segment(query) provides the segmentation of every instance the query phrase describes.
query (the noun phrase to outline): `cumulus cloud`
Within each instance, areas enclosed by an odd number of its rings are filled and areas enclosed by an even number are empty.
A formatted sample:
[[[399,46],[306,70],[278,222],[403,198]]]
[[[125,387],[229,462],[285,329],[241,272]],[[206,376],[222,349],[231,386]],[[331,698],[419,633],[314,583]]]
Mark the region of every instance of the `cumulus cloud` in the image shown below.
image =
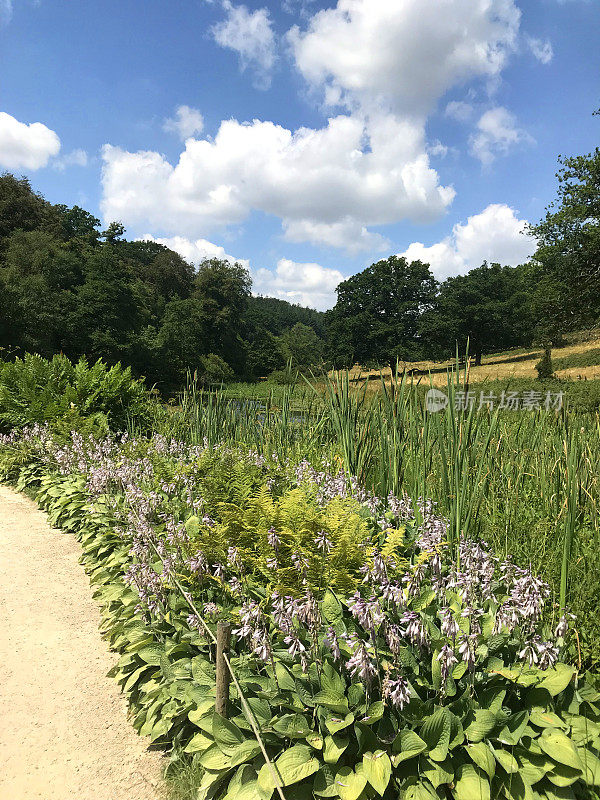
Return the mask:
[[[231,49],[239,54],[241,70],[249,69],[253,74],[255,87],[262,89],[269,88],[271,81],[271,72],[275,61],[276,49],[275,38],[268,8],[251,11],[244,5],[235,5],[225,0],[223,6],[226,12],[226,18],[212,27],[211,32],[215,41],[222,47]]]
[[[0,166],[10,170],[20,169],[35,170],[46,166],[49,160],[59,153],[61,145],[58,135],[42,123],[38,122],[28,124],[20,122],[12,116],[5,112],[0,112]]]
[[[163,245],[176,252],[184,258],[188,262],[197,266],[204,260],[215,258],[233,263],[239,263],[249,269],[249,260],[245,259],[237,258],[227,253],[223,247],[215,244],[205,239],[201,239],[191,240],[181,236],[163,237],[155,237],[150,234],[145,234],[137,240],[140,241],[152,241]]]
[[[52,163],[53,168],[59,171],[63,171],[69,167],[74,166],[84,167],[88,165],[88,155],[86,151],[82,149],[76,149],[54,159]]]
[[[204,125],[204,120],[200,111],[187,105],[181,105],[176,108],[175,117],[166,119],[163,124],[163,131],[175,133],[183,140],[193,136],[202,132]]]
[[[525,131],[517,126],[515,117],[506,108],[499,106],[487,111],[482,115],[477,124],[477,131],[470,138],[470,153],[485,165],[491,164],[498,155],[505,155],[514,147],[521,143],[534,144],[535,140]]]
[[[474,111],[472,104],[462,101],[451,101],[446,105],[445,114],[448,117],[460,122],[466,122],[472,118]]]
[[[550,63],[553,57],[553,50],[551,42],[548,40],[543,41],[540,39],[535,37],[527,36],[525,39],[527,46],[536,59],[540,61],[542,64],[546,64]]]
[[[282,299],[321,310],[325,310],[334,306],[336,299],[335,288],[345,278],[339,270],[324,267],[316,263],[301,263],[284,258],[278,261],[275,271],[262,268],[253,273],[253,292]]]
[[[516,47],[521,13],[513,0],[443,0],[353,0],[339,0],[335,7],[322,10],[312,17],[306,31],[294,26],[288,34],[297,68],[312,85],[325,90],[326,101],[365,109],[387,107],[397,113],[416,115],[427,114],[439,98],[451,87],[476,77],[493,78],[499,75],[509,55]]]
[[[479,267],[484,262],[515,266],[526,261],[535,251],[535,240],[527,234],[527,221],[518,218],[515,211],[505,204],[491,204],[480,213],[469,217],[465,224],[457,223],[453,228],[451,234],[440,242],[430,246],[417,242],[412,243],[401,255],[410,260],[420,260],[430,264],[432,271],[438,279],[444,279],[452,275],[463,274],[474,268]]]
[[[103,213],[107,219],[120,219],[129,227],[149,227],[167,234],[201,236],[215,228],[243,221],[253,209],[281,217],[287,239],[322,243],[351,250],[382,247],[383,240],[368,230],[368,226],[392,223],[407,217],[417,222],[429,222],[443,213],[454,197],[454,189],[440,185],[424,147],[424,126],[388,116],[365,119],[358,116],[340,116],[330,119],[323,129],[301,128],[294,132],[271,122],[255,120],[249,125],[233,120],[223,121],[214,139],[188,139],[176,166],[156,151],[129,152],[107,144],[103,149]]]

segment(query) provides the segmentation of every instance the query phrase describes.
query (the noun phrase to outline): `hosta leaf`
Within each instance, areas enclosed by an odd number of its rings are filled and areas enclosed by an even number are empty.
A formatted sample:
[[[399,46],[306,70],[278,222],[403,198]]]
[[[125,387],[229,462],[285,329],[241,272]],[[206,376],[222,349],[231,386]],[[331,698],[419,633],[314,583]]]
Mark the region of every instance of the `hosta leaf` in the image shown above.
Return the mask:
[[[384,703],[380,701],[376,701],[370,704],[364,716],[359,720],[366,725],[371,725],[378,721],[382,718],[385,708]]]
[[[492,713],[484,709],[477,709],[474,713],[474,719],[465,729],[465,735],[470,742],[479,742],[486,738],[497,725],[497,717]]]
[[[403,795],[403,800],[438,800],[438,796],[430,783],[425,780],[421,781],[415,778],[406,788]]]
[[[367,781],[365,775],[354,772],[350,767],[343,767],[336,772],[335,783],[339,797],[343,800],[356,800],[361,794],[366,785]]]
[[[227,769],[230,765],[230,759],[228,755],[224,754],[216,744],[212,744],[202,755],[199,760],[200,765],[206,769],[213,771]]]
[[[331,715],[325,719],[325,724],[330,734],[336,733],[346,728],[354,722],[354,716],[351,712],[342,717]]]
[[[566,728],[567,726],[564,720],[554,713],[541,709],[533,709],[530,714],[530,722],[537,727],[542,728],[553,727],[562,728]]]
[[[504,668],[506,669],[490,670],[491,673],[500,675],[510,681],[524,687],[528,687],[539,683],[543,674],[545,674],[536,669],[530,669],[526,668],[520,669],[514,669]]]
[[[256,740],[246,739],[230,752],[230,766],[234,767],[247,762],[250,761],[261,753],[261,749],[259,744]]]
[[[438,709],[430,716],[426,718],[420,730],[420,735],[427,745],[429,757],[436,761],[442,761],[447,757],[450,738],[451,728],[451,722],[450,713],[447,708],[443,707]]]
[[[505,771],[510,774],[515,773],[519,771],[519,764],[514,756],[506,750],[500,749],[496,749],[494,752],[494,756],[496,760]]]
[[[321,765],[321,767],[315,775],[313,783],[313,793],[321,797],[339,797],[335,781],[336,773],[328,764]]]
[[[539,685],[539,688],[545,689],[553,696],[557,695],[567,687],[576,671],[575,667],[569,666],[565,664],[559,663],[552,669],[546,670],[544,678]]]
[[[456,800],[490,800],[490,784],[484,772],[477,767],[470,764],[463,764],[457,769],[454,791],[453,793]]]
[[[241,730],[231,721],[214,712],[212,718],[212,733],[215,741],[222,751],[226,753],[230,753],[234,749],[243,741],[244,736]]]
[[[304,738],[310,733],[311,729],[306,718],[300,714],[288,714],[277,720],[272,726],[274,730],[289,738]]]
[[[586,748],[578,748],[581,763],[583,767],[583,776],[586,783],[591,786],[600,786],[600,759]]]
[[[321,612],[324,618],[329,624],[334,626],[340,623],[343,623],[343,608],[333,591],[327,590],[321,603]]]
[[[363,761],[363,774],[372,787],[381,795],[383,795],[387,787],[390,780],[392,768],[391,762],[389,757],[383,750],[379,750],[373,753],[369,752],[364,754]]]
[[[498,781],[498,785],[502,787],[505,796],[511,800],[534,800],[534,795],[531,788],[522,778],[518,773],[513,774],[506,774]]]
[[[534,785],[544,777],[546,773],[554,767],[555,763],[544,754],[539,755],[528,751],[521,747],[517,747],[513,752],[516,757],[519,764],[519,773],[527,784]]]
[[[284,751],[276,760],[274,767],[283,786],[288,786],[298,782],[318,771],[320,765],[316,758],[311,757],[313,752],[307,745],[298,744]],[[275,790],[275,782],[268,764],[264,763],[258,775],[258,781],[261,788],[267,792]]]
[[[517,745],[524,733],[526,727],[528,723],[529,715],[529,711],[522,711],[510,716],[500,730],[495,736],[502,743],[513,746]]]
[[[582,778],[581,770],[562,764],[555,764],[554,768],[546,775],[547,779],[551,781],[556,786],[563,788],[571,785]]]
[[[565,734],[555,729],[546,729],[541,737],[537,740],[543,751],[555,761],[577,770],[581,771],[582,766],[576,746],[573,743]]]
[[[198,733],[193,737],[184,749],[184,752],[189,753],[204,752],[215,742],[203,733]]]
[[[419,760],[419,772],[422,777],[427,778],[436,789],[443,784],[448,784],[452,782],[454,778],[454,771],[451,758],[447,758],[442,762],[435,762],[422,755]]]
[[[494,756],[489,746],[482,742],[467,745],[466,751],[477,766],[484,770],[490,779],[494,777],[495,771],[495,761]]]
[[[427,750],[427,744],[422,738],[413,731],[409,730],[402,730],[395,739],[392,745],[392,751],[396,754],[394,757],[394,765],[396,766],[401,762],[417,756]]]
[[[161,662],[161,657],[164,652],[164,647],[157,645],[149,645],[136,652],[137,654],[145,663],[157,666],[159,666]]]
[[[337,764],[341,756],[348,746],[349,744],[349,737],[340,735],[325,736],[323,758],[326,763],[333,764]]]

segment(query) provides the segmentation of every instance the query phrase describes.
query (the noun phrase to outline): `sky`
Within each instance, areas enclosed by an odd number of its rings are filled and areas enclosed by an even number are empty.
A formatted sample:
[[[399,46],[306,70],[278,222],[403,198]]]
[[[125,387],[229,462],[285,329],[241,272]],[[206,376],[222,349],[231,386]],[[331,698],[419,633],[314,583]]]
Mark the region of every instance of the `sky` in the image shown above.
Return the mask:
[[[525,261],[536,249],[526,224],[538,221],[556,194],[557,157],[589,152],[599,143],[600,117],[591,115],[600,105],[600,2],[593,0],[289,0],[278,2],[211,0],[0,0],[0,169],[24,175],[50,202],[84,206],[104,222],[122,221],[130,238],[154,238],[196,263],[213,256],[242,261],[252,273],[253,291],[324,309],[334,306],[336,284],[377,260],[396,254],[427,261],[439,281],[481,265],[484,260],[514,265]]]

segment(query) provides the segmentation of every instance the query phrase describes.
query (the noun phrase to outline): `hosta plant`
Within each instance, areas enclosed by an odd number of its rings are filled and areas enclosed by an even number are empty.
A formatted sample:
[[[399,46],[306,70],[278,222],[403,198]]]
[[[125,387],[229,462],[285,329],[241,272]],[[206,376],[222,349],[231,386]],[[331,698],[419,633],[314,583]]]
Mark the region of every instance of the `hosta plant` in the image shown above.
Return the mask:
[[[446,543],[446,523],[429,503],[371,496],[342,471],[284,464],[277,459],[225,448],[194,448],[156,436],[147,442],[112,436],[100,441],[75,435],[69,445],[59,444],[44,428],[0,440],[0,463],[19,464],[21,486],[34,485],[53,522],[77,533],[82,543],[84,560],[104,611],[104,632],[121,657],[113,672],[130,698],[137,730],[173,748],[174,757],[191,759],[201,770],[198,798],[329,797],[356,800],[374,797],[472,800],[585,797],[600,781],[600,696],[590,679],[559,659],[570,619],[552,620],[548,586],[511,560],[499,562],[482,542],[461,540],[454,551]],[[231,689],[227,719],[215,713],[214,633],[220,620],[233,623],[231,663],[237,682]]]

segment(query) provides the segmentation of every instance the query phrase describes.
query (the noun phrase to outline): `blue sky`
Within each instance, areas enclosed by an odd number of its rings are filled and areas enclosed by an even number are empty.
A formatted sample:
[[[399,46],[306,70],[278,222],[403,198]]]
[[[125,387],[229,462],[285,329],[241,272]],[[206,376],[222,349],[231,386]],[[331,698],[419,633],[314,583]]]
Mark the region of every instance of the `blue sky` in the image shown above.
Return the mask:
[[[257,291],[324,308],[332,305],[337,281],[394,252],[429,261],[438,278],[463,272],[487,259],[516,264],[531,253],[534,245],[523,233],[526,221],[537,221],[555,194],[556,156],[586,152],[597,146],[600,119],[591,114],[600,105],[598,32],[600,28],[600,4],[592,0],[367,0],[261,2],[132,0],[38,0],[0,0],[0,167],[26,176],[50,201],[82,205],[106,221],[121,219],[131,237],[153,236],[196,262],[209,255],[229,256],[248,262]]]

